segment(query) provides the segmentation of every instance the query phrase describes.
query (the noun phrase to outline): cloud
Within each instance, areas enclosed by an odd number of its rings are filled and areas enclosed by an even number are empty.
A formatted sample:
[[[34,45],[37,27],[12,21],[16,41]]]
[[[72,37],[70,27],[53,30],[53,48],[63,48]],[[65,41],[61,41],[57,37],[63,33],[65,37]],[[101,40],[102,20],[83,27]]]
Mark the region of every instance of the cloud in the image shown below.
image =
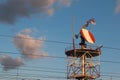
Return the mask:
[[[115,9],[115,13],[119,13],[120,11],[120,0],[117,0],[117,4]]]
[[[8,23],[10,24],[14,24],[15,21],[20,17],[24,17],[28,18],[29,17],[33,14],[38,13],[42,14],[53,15],[53,14],[58,6],[60,7],[60,4],[62,8],[62,6],[66,6],[67,7],[71,5],[72,0],[6,0],[6,2],[0,4],[0,22]]]
[[[34,38],[30,36],[30,33],[33,32],[29,29],[26,29],[24,30],[20,33],[19,33],[15,36],[13,42],[14,40],[15,47],[22,53],[23,57],[30,59],[38,59],[38,58],[47,56],[47,55],[44,51],[42,47],[43,47],[44,39],[42,37],[37,39]]]
[[[72,0],[58,0],[58,3],[61,5],[69,7],[71,4]]]
[[[1,56],[0,57],[0,64],[4,67],[2,68],[6,71],[12,69],[14,69],[23,65],[24,64],[21,58],[13,58],[7,55],[3,55]]]

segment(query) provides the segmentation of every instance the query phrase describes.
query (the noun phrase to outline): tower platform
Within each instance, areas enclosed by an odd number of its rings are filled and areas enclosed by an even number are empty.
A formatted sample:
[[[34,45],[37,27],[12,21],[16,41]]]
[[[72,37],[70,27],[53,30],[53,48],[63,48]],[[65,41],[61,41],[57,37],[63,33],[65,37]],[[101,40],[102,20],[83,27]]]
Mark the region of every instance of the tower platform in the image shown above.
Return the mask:
[[[66,53],[67,57],[74,57],[75,53],[76,55],[76,57],[80,57],[85,54],[87,58],[95,57],[100,55],[101,53],[100,49],[92,49],[88,48],[82,49],[76,48],[78,49],[66,49],[65,51],[65,55]]]
[[[93,79],[92,80],[96,78],[96,76],[89,75],[85,74],[87,75],[71,75],[70,78],[74,78],[79,80],[83,80],[81,79],[85,78],[83,79],[87,78],[87,80],[89,79]]]

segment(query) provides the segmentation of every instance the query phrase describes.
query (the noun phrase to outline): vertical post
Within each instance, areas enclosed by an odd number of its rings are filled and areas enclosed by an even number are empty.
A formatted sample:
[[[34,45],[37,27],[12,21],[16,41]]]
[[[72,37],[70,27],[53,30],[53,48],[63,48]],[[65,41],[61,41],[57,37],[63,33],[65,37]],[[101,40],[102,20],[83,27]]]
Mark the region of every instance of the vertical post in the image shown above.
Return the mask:
[[[66,77],[67,75],[67,80],[69,79],[69,57],[67,55],[67,72]]]
[[[67,70],[66,76],[67,80],[70,79],[70,74],[69,76],[70,72],[70,64],[69,66],[70,62],[69,56],[67,56],[66,63],[67,61],[66,68],[66,72]],[[65,48],[65,53],[67,51]]]
[[[99,65],[98,63],[99,71],[99,78],[101,76],[100,71],[100,67],[101,63],[100,62],[100,55],[98,56],[99,60]]]
[[[81,72],[82,70],[82,76],[84,76],[85,76],[85,57],[84,53],[81,57],[81,62],[82,68]],[[81,45],[81,49],[85,49],[86,48],[85,43],[82,43]],[[83,77],[82,80],[85,80],[85,78]]]
[[[75,47],[74,38],[74,15],[72,18],[72,39],[74,52],[74,57],[76,57]]]
[[[75,73],[76,63],[75,64],[76,57],[76,53],[74,40],[74,16],[72,16],[72,40],[73,44],[74,56],[73,67],[74,65],[74,72],[73,70],[74,74],[74,79],[76,76],[76,71]]]
[[[17,80],[18,80],[19,72],[18,71],[18,67],[17,69]]]
[[[82,76],[85,76],[85,64],[84,66],[85,62],[85,57],[83,53],[82,58]],[[84,79],[85,78],[81,79],[84,80]]]

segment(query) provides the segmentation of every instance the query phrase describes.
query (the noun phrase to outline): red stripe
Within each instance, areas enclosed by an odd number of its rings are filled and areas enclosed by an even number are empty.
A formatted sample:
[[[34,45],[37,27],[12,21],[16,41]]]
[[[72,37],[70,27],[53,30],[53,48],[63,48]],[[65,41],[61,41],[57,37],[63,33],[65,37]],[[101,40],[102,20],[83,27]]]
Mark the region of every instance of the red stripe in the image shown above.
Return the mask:
[[[95,39],[92,33],[89,31],[89,35],[91,39],[93,42],[94,43],[95,43]]]

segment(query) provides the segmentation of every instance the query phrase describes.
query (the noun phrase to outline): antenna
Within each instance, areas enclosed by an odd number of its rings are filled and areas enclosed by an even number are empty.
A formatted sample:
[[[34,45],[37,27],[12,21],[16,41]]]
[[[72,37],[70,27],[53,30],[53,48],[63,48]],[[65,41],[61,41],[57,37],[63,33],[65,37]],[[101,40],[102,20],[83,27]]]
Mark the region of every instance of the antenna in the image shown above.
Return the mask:
[[[75,38],[74,33],[74,15],[72,18],[72,43],[74,51],[74,57],[76,57],[75,49],[75,45],[74,38],[75,40],[74,36]]]
[[[75,38],[74,33],[74,15],[72,18],[72,38],[73,42],[72,40],[73,44],[72,42],[74,52],[74,56],[72,65],[74,66],[74,70],[73,74],[74,72],[74,78],[76,74],[75,70],[76,68],[76,61],[75,63],[76,59],[76,52],[75,45],[75,41],[73,40],[75,40],[74,36]]]
[[[96,43],[95,42],[95,39],[93,34],[89,31],[86,29],[82,28],[80,31],[80,33],[83,38],[83,39],[92,44]]]
[[[81,39],[81,43],[76,46],[74,42],[74,20],[72,17],[72,39],[73,41],[72,48],[69,48],[65,49],[65,53],[68,59],[68,57],[71,57],[74,61],[75,62],[68,61],[67,68],[67,79],[68,79],[72,80],[70,79],[83,80],[94,80],[100,77],[100,64],[97,64],[101,62],[100,61],[101,50],[100,50],[102,46],[101,46],[94,48],[90,48],[84,43],[87,42],[93,44],[95,43],[95,39],[92,33],[85,28],[87,28],[89,23],[91,23],[92,20],[94,24],[94,21],[95,23],[94,19],[91,19],[86,22],[82,27],[80,30],[78,35],[75,35],[76,38],[80,37]]]

